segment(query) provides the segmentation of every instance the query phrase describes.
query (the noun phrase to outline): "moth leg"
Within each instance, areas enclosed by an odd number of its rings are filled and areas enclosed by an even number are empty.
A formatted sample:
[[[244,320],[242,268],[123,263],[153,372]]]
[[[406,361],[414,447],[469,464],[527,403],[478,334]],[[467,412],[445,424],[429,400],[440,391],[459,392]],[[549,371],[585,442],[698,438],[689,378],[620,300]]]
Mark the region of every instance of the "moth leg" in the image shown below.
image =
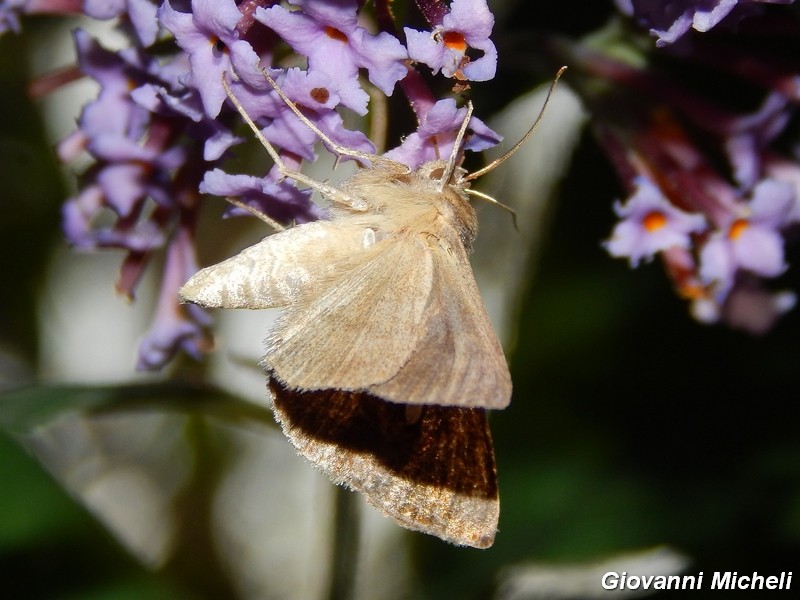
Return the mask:
[[[320,192],[323,196],[336,203],[345,205],[356,211],[362,212],[367,210],[367,205],[364,200],[342,190],[325,182],[321,182],[307,176],[301,172],[290,169],[286,166],[276,150],[255,124],[231,89],[227,78],[227,74],[223,72],[222,77],[222,83],[228,97],[234,106],[251,129],[258,140],[266,150],[274,162],[283,177],[292,179]],[[312,126],[312,130],[319,134],[317,126]],[[310,121],[306,120],[306,124],[310,126]],[[323,137],[323,142],[328,138]]]
[[[287,229],[284,226],[256,208],[239,201],[237,198],[228,196],[224,199],[231,204],[250,213],[264,222],[277,231],[283,231]]]

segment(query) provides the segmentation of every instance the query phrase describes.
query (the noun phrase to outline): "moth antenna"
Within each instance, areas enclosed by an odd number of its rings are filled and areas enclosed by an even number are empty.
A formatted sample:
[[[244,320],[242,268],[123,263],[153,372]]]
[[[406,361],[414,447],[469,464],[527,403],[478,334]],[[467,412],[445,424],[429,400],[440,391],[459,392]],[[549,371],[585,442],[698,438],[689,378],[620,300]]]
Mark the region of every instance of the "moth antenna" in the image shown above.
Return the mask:
[[[301,112],[297,106],[285,93],[264,67],[258,67],[264,76],[279,96],[295,115],[327,145],[337,154],[352,157],[375,164],[383,162],[395,165],[400,163],[376,154],[367,153],[357,150],[344,147],[335,142],[331,139],[309,119]]]
[[[277,231],[284,231],[286,228],[281,224],[256,208],[252,206],[248,205],[233,197],[226,197],[225,200],[231,204],[250,213],[264,222]]]
[[[258,140],[267,151],[283,177],[292,179],[318,191],[333,202],[344,204],[357,211],[366,211],[368,207],[364,200],[343,191],[327,183],[318,181],[305,175],[300,172],[289,169],[282,160],[278,153],[251,118],[232,90],[227,78],[227,73],[223,72],[221,77],[223,86],[229,99]],[[280,94],[299,115],[299,110],[294,107],[282,91],[276,87]],[[317,128],[307,120],[304,116],[300,115],[304,123],[312,127],[313,131],[318,132]],[[267,75],[271,83],[276,86],[275,82]]]
[[[568,67],[562,66],[558,71],[549,89],[541,109],[534,123],[525,135],[509,150],[503,155],[482,168],[470,174],[466,175],[463,179],[465,181],[470,181],[475,179],[492,171],[509,158],[530,138],[537,129],[541,122],[550,99],[561,77]]]
[[[466,115],[457,134],[450,157],[448,161],[443,175],[440,181],[440,187],[439,191],[443,192],[446,186],[448,185],[456,167],[456,163],[467,128],[473,112],[473,107],[472,102],[468,100],[466,107]]]
[[[515,230],[519,231],[516,211],[510,207],[500,202],[494,198],[488,195],[470,188],[465,188],[463,191],[468,194],[473,195],[491,203],[508,212],[511,216]]]

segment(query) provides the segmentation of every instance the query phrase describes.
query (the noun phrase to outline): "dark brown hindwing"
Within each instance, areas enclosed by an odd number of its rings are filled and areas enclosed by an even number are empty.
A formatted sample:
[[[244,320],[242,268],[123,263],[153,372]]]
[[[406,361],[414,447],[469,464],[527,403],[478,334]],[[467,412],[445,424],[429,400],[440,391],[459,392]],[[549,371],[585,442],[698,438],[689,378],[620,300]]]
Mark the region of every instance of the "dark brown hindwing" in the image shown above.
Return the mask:
[[[408,406],[382,400],[368,394],[338,390],[305,391],[288,389],[280,381],[270,378],[269,385],[277,409],[290,429],[317,441],[335,445],[346,451],[368,454],[395,476],[417,483],[448,489],[460,495],[496,499],[498,494],[494,453],[486,413],[484,409],[424,405],[418,418],[407,419]]]

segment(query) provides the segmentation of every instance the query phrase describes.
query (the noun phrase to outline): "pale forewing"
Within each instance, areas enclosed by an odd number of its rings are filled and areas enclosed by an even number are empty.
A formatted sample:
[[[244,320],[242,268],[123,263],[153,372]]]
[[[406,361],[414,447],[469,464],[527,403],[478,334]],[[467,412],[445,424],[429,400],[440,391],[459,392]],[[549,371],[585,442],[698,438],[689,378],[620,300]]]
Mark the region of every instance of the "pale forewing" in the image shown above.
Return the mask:
[[[369,387],[367,391],[393,402],[501,409],[510,403],[512,383],[506,359],[483,304],[466,251],[460,243],[452,243],[447,250],[437,247],[433,248],[433,283],[417,343],[407,363],[389,380]]]
[[[290,387],[311,390],[335,388],[346,390],[360,390],[393,377],[408,361],[415,349],[432,285],[433,257],[422,240],[410,237],[403,239],[383,239],[370,248],[371,257],[350,269],[341,269],[348,273],[313,301],[293,305],[282,314],[268,339],[264,366]]]
[[[363,251],[363,226],[346,221],[338,220],[307,223],[269,236],[231,258],[215,265],[203,269],[193,276],[179,291],[180,299],[210,308],[236,308],[259,309],[288,306],[309,293],[309,289],[326,284],[337,276],[334,272],[343,261],[350,260]]]

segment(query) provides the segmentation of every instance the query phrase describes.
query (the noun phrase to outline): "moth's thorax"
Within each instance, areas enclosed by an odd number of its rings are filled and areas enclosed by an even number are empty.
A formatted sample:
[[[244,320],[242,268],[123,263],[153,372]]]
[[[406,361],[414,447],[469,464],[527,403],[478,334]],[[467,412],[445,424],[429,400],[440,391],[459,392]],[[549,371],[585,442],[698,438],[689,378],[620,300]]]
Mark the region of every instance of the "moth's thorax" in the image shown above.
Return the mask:
[[[442,228],[442,220],[454,228],[465,247],[469,249],[477,234],[478,223],[476,214],[464,190],[469,184],[462,181],[465,171],[459,167],[455,170],[448,185],[441,186],[441,178],[447,166],[445,161],[430,161],[413,171],[397,163],[365,169],[357,172],[342,184],[343,189],[367,202],[369,212],[389,221],[390,226],[397,230],[411,228],[423,235],[436,235]]]

